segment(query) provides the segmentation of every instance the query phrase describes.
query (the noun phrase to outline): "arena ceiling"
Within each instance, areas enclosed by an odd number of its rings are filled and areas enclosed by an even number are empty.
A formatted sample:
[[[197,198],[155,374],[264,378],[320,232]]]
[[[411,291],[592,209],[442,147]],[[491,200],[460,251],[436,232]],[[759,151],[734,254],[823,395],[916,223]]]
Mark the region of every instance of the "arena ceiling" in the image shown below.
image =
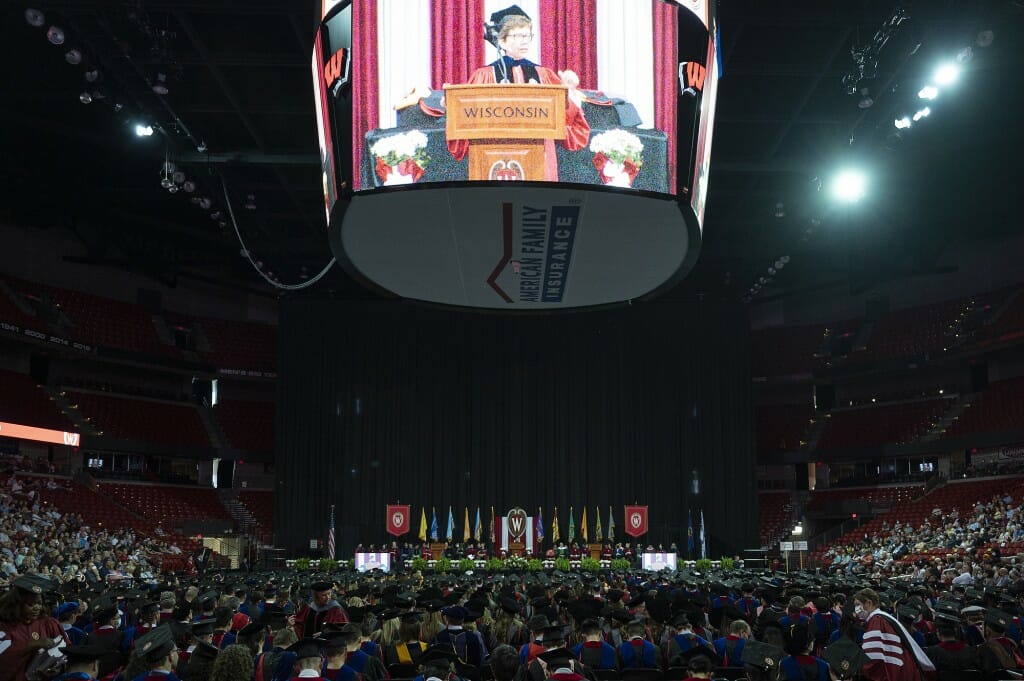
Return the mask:
[[[941,255],[969,240],[993,240],[1020,232],[1018,186],[1020,174],[1024,3],[1019,0],[917,0],[802,0],[777,4],[753,0],[720,0],[723,65],[703,253],[694,274],[671,294],[743,297],[782,255],[789,260],[754,300],[796,292],[845,286],[861,291],[880,281],[937,271],[945,265]],[[4,197],[1,218],[74,234],[86,248],[74,261],[144,272],[172,286],[186,277],[272,292],[240,255],[239,241],[225,219],[220,177],[224,178],[249,249],[267,270],[289,283],[311,276],[330,260],[322,207],[309,65],[316,4],[311,0],[66,0],[62,2],[4,3],[1,28],[4,75],[0,105],[0,180]],[[965,46],[973,51],[958,82],[929,104],[932,115],[898,134],[893,121],[922,107],[917,95],[941,61],[954,60]],[[839,209],[828,197],[830,177],[841,165],[856,162],[871,176],[870,197],[853,208]],[[213,205],[206,210],[161,187],[165,151]],[[336,268],[320,286],[344,296],[370,296]],[[169,134],[139,139],[132,130],[139,120],[155,121]],[[851,49],[866,53],[864,78],[853,87],[848,76],[859,72]],[[46,39],[50,24],[63,28],[66,42],[57,48]],[[24,16],[30,6],[45,13],[45,26],[32,27]],[[73,47],[82,52],[82,64],[68,65],[65,54]],[[84,92],[104,94],[85,105],[78,100]],[[93,84],[83,78],[93,68],[101,75]]]

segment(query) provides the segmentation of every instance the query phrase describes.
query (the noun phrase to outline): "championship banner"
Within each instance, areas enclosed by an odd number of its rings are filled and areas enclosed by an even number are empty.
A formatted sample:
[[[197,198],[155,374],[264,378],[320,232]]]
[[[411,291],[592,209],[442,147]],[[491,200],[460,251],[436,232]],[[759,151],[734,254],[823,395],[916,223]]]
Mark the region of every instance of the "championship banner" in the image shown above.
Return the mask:
[[[397,537],[406,534],[410,528],[410,505],[387,505],[387,532]]]
[[[637,538],[647,533],[648,529],[648,506],[625,506],[625,510],[624,514],[625,520],[625,533],[630,536]]]

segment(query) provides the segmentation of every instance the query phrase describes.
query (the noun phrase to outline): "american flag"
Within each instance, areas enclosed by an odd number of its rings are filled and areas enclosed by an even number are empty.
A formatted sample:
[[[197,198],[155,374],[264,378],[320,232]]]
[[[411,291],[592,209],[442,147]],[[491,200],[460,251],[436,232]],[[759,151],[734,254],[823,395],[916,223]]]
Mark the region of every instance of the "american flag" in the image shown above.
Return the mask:
[[[327,541],[327,550],[328,558],[333,560],[335,557],[335,506],[331,504],[330,511],[330,517]]]

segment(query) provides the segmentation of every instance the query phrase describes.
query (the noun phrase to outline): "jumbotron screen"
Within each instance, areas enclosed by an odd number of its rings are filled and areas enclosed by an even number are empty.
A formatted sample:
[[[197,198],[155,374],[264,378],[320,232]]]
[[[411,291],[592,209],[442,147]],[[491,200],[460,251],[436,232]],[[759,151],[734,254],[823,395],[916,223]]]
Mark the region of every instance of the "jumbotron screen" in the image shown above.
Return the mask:
[[[333,250],[342,266],[365,285],[399,297],[460,307],[511,310],[579,309],[650,297],[674,284],[692,268],[699,250],[708,179],[718,67],[716,18],[707,0],[379,0],[325,0],[311,61],[327,223]]]
[[[678,19],[682,6],[702,4],[651,0],[581,0],[576,4],[526,0],[511,5],[507,0],[352,0],[350,10],[327,20],[329,50],[335,54],[333,35],[351,37],[351,60],[327,59],[327,79],[318,90],[318,100],[341,78],[351,83],[353,108],[352,189],[356,191],[423,183],[508,180],[586,184],[669,194],[677,194],[676,168],[680,85]],[[703,55],[707,45],[694,46]]]

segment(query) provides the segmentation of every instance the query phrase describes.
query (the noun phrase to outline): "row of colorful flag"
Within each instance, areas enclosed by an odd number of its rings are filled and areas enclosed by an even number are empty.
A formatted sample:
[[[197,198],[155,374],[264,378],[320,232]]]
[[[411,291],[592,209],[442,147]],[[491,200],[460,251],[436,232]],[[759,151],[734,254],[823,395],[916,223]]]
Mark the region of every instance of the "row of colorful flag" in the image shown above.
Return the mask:
[[[607,524],[603,525],[600,509],[595,507],[595,521],[592,534],[585,507],[580,518],[578,538],[586,542],[615,541],[616,525],[612,507],[608,507]],[[445,533],[441,534],[436,507],[432,507],[431,517],[428,524],[426,509],[422,507],[418,535],[419,541],[439,541],[442,537],[451,543],[458,535],[454,514],[451,506],[449,506]],[[479,506],[476,510],[475,522],[471,523],[469,507],[465,507],[461,538],[463,542],[489,540],[495,542],[496,523],[494,506],[490,508],[490,522],[487,526],[486,536]],[[538,508],[538,513],[532,524],[536,542],[543,542],[546,536],[542,508]],[[550,526],[550,542],[557,545],[561,540],[560,525],[557,506],[555,507]],[[569,512],[567,541],[572,542],[577,539],[576,514],[571,506]],[[399,517],[392,517],[389,509],[389,532],[398,535],[402,533],[392,530],[401,530],[404,524]]]

